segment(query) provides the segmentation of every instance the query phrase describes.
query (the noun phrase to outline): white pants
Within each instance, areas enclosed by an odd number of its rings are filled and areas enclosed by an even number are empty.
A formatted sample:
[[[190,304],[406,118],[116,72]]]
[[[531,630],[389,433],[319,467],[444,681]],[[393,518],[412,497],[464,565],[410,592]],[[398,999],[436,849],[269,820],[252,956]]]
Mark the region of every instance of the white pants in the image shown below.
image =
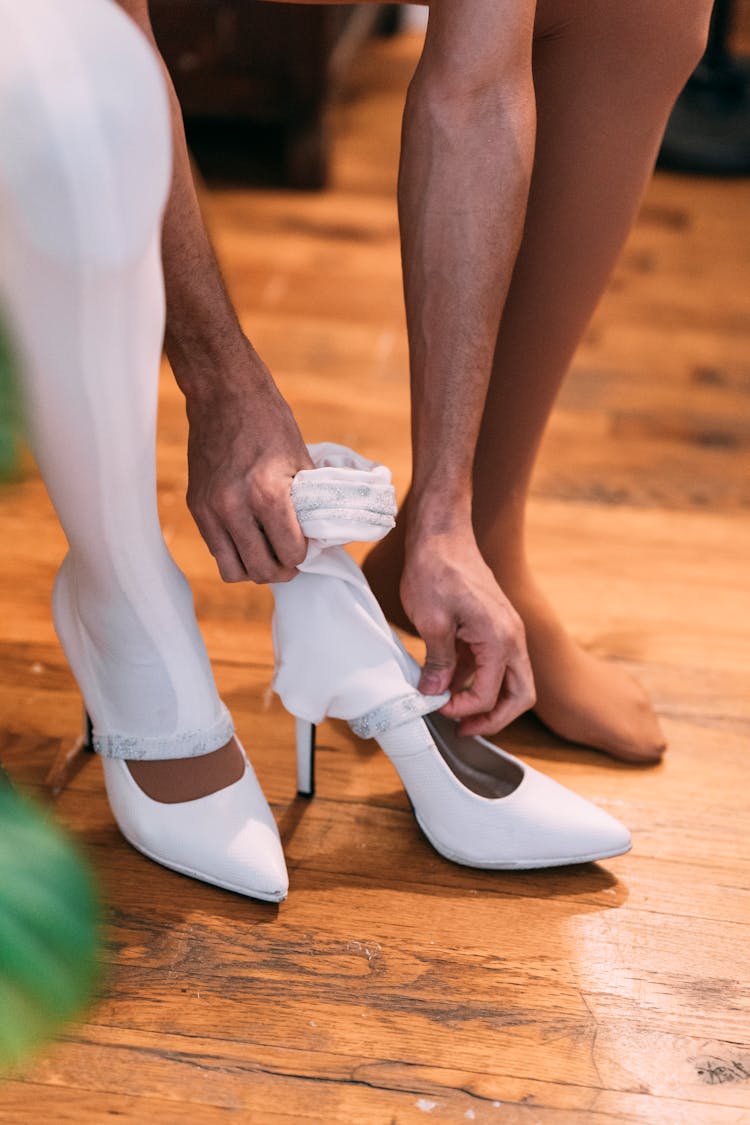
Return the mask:
[[[19,357],[30,442],[70,546],[55,583],[53,610],[57,630],[93,722],[95,747],[105,755],[128,758],[186,757],[213,751],[232,737],[232,722],[217,692],[185,579],[168,553],[157,518],[155,469],[157,383],[164,324],[164,298],[160,259],[160,220],[169,188],[171,140],[166,92],[159,65],[141,33],[111,0],[0,0],[0,304]],[[369,734],[433,709],[448,697],[422,697],[414,688],[419,672],[394,639],[363,575],[339,545],[353,539],[378,539],[392,526],[395,509],[388,471],[338,447],[317,446],[316,469],[300,473],[292,490],[300,521],[311,545],[295,580],[275,587],[276,687],[290,712],[316,722],[327,714],[349,719],[360,733]]]
[[[160,257],[160,227],[171,175],[171,136],[166,88],[157,58],[136,26],[109,0],[0,0],[0,313],[17,355],[30,444],[71,547],[56,580],[53,605],[56,628],[94,724],[96,749],[115,756],[139,758],[183,757],[213,751],[232,737],[232,722],[217,693],[207,655],[194,615],[190,590],[164,543],[156,511],[155,432],[158,375],[164,326],[164,296]]]

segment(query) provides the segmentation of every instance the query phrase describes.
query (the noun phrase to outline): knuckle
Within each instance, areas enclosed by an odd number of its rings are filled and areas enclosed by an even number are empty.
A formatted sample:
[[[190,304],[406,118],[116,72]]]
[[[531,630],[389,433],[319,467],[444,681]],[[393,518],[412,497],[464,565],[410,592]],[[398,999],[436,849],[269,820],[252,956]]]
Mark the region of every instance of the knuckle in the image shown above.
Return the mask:
[[[236,514],[238,507],[238,499],[232,488],[222,488],[214,493],[211,497],[210,506],[217,515],[223,519],[230,519]]]
[[[443,641],[450,633],[450,623],[447,617],[442,614],[429,610],[416,614],[414,623],[423,639],[427,642],[432,641]]]
[[[224,556],[217,555],[216,560],[217,566],[222,580],[226,583],[236,583],[241,581],[247,576],[241,572],[240,568],[236,562],[228,560]]]
[[[259,511],[266,511],[275,506],[277,495],[277,489],[274,484],[273,478],[267,472],[257,471],[247,481],[247,493],[254,508]]]
[[[307,553],[307,544],[305,540],[303,543],[294,546],[294,547],[290,552],[287,561],[289,566],[297,568],[305,560]]]
[[[245,578],[252,582],[263,582],[267,581],[265,576],[266,572],[263,562],[254,558],[247,552],[242,552],[242,559]]]
[[[262,583],[265,581],[263,568],[245,562],[245,574],[248,581],[255,583]]]
[[[241,553],[246,574],[250,581],[259,584],[265,584],[276,580],[277,568],[264,550],[258,548],[258,543],[244,547]]]
[[[522,715],[527,708],[520,706],[511,706],[507,712],[503,719],[503,725],[507,725],[514,721]]]
[[[306,543],[301,547],[296,543],[287,541],[279,546],[276,553],[280,563],[286,570],[292,571],[303,561],[307,554]]]
[[[257,584],[261,585],[265,585],[279,581],[278,572],[273,570],[269,567],[260,567],[255,570],[251,576],[251,580]]]
[[[296,575],[296,570],[286,567],[284,567],[275,574],[271,580],[276,583],[286,583],[292,580]]]

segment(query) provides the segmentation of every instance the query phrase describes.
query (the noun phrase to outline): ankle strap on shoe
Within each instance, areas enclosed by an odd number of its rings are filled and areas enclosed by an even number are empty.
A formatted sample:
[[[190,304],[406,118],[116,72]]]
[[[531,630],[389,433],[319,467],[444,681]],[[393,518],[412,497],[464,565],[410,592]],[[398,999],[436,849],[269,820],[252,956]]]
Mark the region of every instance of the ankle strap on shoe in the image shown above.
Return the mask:
[[[234,723],[226,706],[222,704],[218,720],[209,728],[185,731],[163,736],[145,736],[116,733],[100,734],[94,727],[92,743],[95,751],[105,757],[133,760],[158,760],[195,757],[213,752],[228,743],[234,733]]]
[[[446,704],[450,698],[450,691],[437,695],[428,695],[412,690],[402,696],[377,706],[358,718],[348,721],[348,725],[357,736],[364,739],[374,738],[390,730],[435,711]]]

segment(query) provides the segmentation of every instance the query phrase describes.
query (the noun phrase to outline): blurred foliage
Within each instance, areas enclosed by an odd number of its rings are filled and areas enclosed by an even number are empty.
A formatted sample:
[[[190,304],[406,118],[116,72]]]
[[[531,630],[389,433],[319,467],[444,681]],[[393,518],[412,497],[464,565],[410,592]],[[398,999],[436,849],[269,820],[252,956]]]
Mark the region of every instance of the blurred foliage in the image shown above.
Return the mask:
[[[65,1022],[79,1014],[95,993],[99,975],[100,899],[92,873],[67,835],[40,806],[12,788],[0,766],[0,1071],[8,1069],[61,1028]]]
[[[12,477],[18,472],[21,446],[21,422],[20,399],[12,353],[7,341],[7,335],[4,331],[0,320],[0,482]]]
[[[81,1012],[94,995],[98,981],[101,907],[97,887],[89,868],[68,836],[39,805],[14,790],[0,765],[0,1074],[19,1063]],[[0,320],[0,482],[18,476],[22,443],[20,396],[13,355]]]

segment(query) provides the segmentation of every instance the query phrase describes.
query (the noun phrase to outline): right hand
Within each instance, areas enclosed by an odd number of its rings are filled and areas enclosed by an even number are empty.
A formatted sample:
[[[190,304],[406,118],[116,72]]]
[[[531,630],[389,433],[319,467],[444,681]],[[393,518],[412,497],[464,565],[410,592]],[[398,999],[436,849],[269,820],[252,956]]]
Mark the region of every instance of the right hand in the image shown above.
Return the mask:
[[[291,483],[298,470],[314,467],[292,413],[269,377],[258,386],[255,382],[220,384],[187,399],[189,426],[188,454],[189,476],[187,504],[225,582],[285,582],[294,577],[307,552],[307,542],[298,523],[290,493]]]

